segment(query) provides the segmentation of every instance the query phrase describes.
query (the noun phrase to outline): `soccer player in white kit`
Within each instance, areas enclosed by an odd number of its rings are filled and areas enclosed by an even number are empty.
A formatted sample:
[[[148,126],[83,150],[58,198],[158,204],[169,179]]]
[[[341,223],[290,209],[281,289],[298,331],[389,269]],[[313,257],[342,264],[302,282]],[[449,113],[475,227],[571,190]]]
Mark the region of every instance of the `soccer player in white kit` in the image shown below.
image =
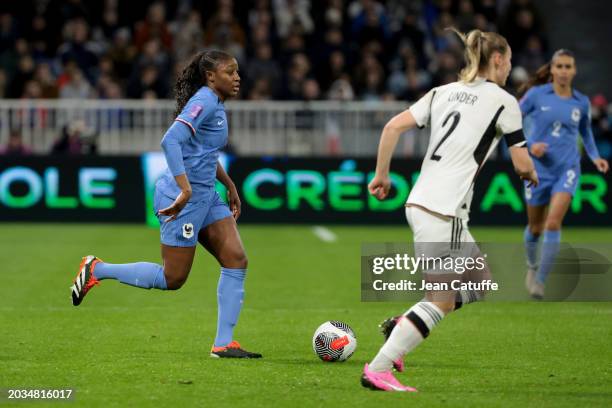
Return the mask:
[[[527,150],[522,128],[522,116],[517,100],[503,89],[511,68],[511,50],[505,38],[497,33],[474,30],[465,35],[454,30],[465,44],[466,67],[459,74],[459,81],[432,89],[408,109],[392,118],[383,129],[379,146],[375,176],[369,185],[369,192],[382,201],[387,195],[391,185],[389,174],[391,156],[401,134],[415,127],[431,126],[431,136],[419,177],[408,198],[406,205],[406,217],[414,235],[415,254],[431,255],[432,250],[442,257],[441,248],[452,251],[465,243],[475,243],[466,225],[475,179],[488,157],[503,136],[508,146],[515,171],[523,179],[534,185],[538,183],[537,175]],[[417,391],[402,384],[393,376],[392,368],[403,371],[403,357],[419,345],[444,316],[466,303],[480,299],[485,293],[471,290],[450,291],[427,291],[425,298],[413,306],[401,316],[387,320],[382,326],[387,340],[373,360],[364,367],[361,384],[371,389],[387,391]],[[445,272],[437,270],[424,270],[423,274],[426,281],[443,282]],[[475,244],[466,244],[474,251],[478,251]]]

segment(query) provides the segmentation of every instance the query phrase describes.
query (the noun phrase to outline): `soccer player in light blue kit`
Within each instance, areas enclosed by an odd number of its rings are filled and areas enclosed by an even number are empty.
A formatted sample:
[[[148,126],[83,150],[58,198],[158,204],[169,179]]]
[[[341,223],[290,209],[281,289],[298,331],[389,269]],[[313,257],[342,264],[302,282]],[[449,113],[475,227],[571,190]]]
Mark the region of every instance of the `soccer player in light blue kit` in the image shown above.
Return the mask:
[[[241,205],[235,185],[218,162],[219,150],[227,144],[228,126],[224,103],[226,99],[237,95],[240,83],[237,60],[225,52],[212,50],[196,54],[180,75],[175,86],[177,102],[177,117],[164,136],[161,144],[169,168],[156,183],[154,207],[161,224],[161,249],[163,265],[145,262],[126,264],[108,264],[91,255],[83,258],[71,291],[74,306],[79,305],[89,290],[101,280],[114,279],[126,284],[148,289],[175,290],[180,288],[186,280],[190,271],[198,241],[214,256],[221,265],[221,273],[218,285],[218,319],[217,332],[211,352],[211,357],[232,358],[259,358],[262,354],[245,351],[233,338],[233,331],[242,307],[247,259],[236,224]],[[214,188],[217,178],[228,188],[228,198],[231,209],[223,202]]]
[[[576,73],[575,58],[570,51],[562,49],[555,52],[549,64],[543,65],[521,91],[528,90],[520,102],[523,117],[530,121],[531,127],[526,136],[530,153],[533,157],[540,183],[537,187],[525,187],[525,196],[527,203],[528,224],[524,233],[528,270],[525,285],[533,298],[543,299],[545,282],[559,250],[561,235],[561,225],[577,187],[581,171],[577,139],[580,134],[587,154],[599,171],[603,173],[607,172],[609,167],[608,162],[600,157],[593,136],[590,124],[590,103],[588,97],[572,88],[572,81]],[[543,242],[539,264],[537,256],[538,240],[543,234]]]

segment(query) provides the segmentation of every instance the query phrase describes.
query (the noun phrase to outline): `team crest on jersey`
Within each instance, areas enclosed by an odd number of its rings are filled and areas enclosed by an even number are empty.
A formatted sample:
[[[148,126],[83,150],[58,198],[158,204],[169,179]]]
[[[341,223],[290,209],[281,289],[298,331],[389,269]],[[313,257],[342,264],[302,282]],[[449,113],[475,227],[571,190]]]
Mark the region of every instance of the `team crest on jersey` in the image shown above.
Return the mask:
[[[187,239],[192,238],[194,234],[194,230],[193,225],[192,223],[187,223],[182,225],[182,233],[183,237]]]
[[[577,108],[573,108],[571,115],[572,120],[575,122],[579,122],[581,115],[580,110]]]
[[[194,119],[198,116],[203,109],[204,108],[200,105],[193,105],[190,110],[189,113],[189,117],[193,118]]]

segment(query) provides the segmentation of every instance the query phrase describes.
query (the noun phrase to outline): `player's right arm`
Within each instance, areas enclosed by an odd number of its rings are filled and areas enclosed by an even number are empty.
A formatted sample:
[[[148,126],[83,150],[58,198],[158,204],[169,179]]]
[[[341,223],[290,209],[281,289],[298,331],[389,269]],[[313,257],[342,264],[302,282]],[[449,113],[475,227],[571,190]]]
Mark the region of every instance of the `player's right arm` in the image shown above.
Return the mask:
[[[175,121],[167,131],[162,140],[161,145],[163,151],[170,171],[180,189],[180,193],[169,207],[159,210],[160,214],[168,216],[167,222],[174,220],[190,199],[192,194],[192,189],[186,174],[181,145],[185,143],[191,136],[190,129],[179,121]]]
[[[385,126],[382,133],[378,149],[377,162],[375,176],[368,186],[370,194],[374,195],[377,199],[382,200],[387,197],[391,186],[391,182],[389,176],[391,158],[401,134],[417,126],[416,120],[410,110],[406,110],[391,119]]]
[[[378,149],[377,162],[375,176],[368,186],[369,192],[378,199],[382,200],[387,197],[391,186],[389,175],[391,158],[401,134],[416,127],[424,127],[429,120],[432,101],[436,92],[435,88],[431,90],[408,109],[393,117],[384,127]]]
[[[212,104],[198,98],[191,98],[163,137],[161,144],[169,169],[181,191],[173,203],[168,207],[159,211],[160,214],[168,216],[167,222],[174,220],[190,199],[192,194],[192,188],[187,176],[183,158],[182,146],[190,140],[195,134],[201,123],[213,113],[213,104]]]

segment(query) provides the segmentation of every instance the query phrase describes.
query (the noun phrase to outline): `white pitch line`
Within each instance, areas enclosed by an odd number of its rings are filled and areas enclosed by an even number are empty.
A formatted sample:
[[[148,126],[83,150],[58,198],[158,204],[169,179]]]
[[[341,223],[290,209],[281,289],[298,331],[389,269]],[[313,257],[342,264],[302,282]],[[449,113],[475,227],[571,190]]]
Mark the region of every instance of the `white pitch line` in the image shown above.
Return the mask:
[[[312,229],[313,234],[319,238],[321,240],[329,243],[337,241],[337,236],[329,229],[325,227],[321,226],[314,226]]]

